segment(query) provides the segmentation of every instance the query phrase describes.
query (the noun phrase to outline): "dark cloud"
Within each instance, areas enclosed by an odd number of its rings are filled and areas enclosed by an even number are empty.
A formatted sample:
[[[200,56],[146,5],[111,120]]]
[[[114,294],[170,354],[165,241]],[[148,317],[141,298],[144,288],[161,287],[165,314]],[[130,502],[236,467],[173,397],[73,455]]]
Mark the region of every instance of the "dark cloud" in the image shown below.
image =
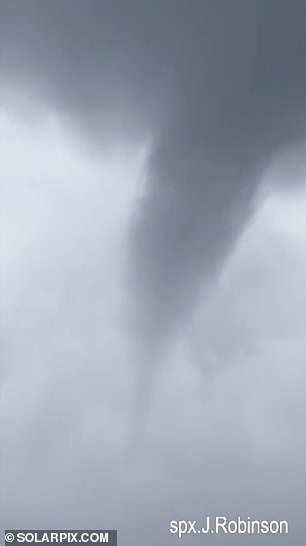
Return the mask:
[[[209,291],[213,280],[253,210],[258,186],[266,167],[275,155],[305,137],[306,131],[306,7],[305,0],[156,0],[52,0],[1,0],[1,79],[4,90],[30,94],[44,109],[57,112],[64,123],[87,139],[97,155],[105,143],[149,141],[152,145],[147,167],[147,177],[144,195],[131,215],[127,249],[129,296],[132,301],[131,323],[136,342],[136,363],[140,369],[136,413],[141,421],[144,417],[144,407],[150,398],[156,371],[167,358],[167,352],[184,331],[204,288]],[[46,429],[53,431],[55,443],[61,412],[53,419],[46,409]],[[219,341],[224,352],[230,349],[242,332],[234,333]],[[62,279],[70,305],[79,289]],[[92,343],[85,342],[82,327],[73,329],[73,337],[83,339],[85,353]],[[215,451],[226,449],[223,439],[211,437]],[[238,433],[233,442],[236,458],[244,441]],[[68,421],[63,393],[59,405]],[[54,344],[49,325],[46,345]],[[209,319],[205,319],[207,341],[209,345]],[[217,358],[217,366],[224,367],[224,358]],[[75,271],[71,266],[66,277],[74,277]],[[93,352],[107,360],[94,345]],[[286,468],[294,463],[284,456]],[[103,193],[95,189],[96,194],[103,202]],[[71,396],[82,397],[82,388]],[[75,267],[84,268],[84,263],[76,261]],[[178,497],[184,502],[183,486]],[[219,426],[213,419],[207,427]],[[119,364],[118,376],[125,377]],[[269,350],[263,360],[270,362]],[[228,424],[222,422],[221,428],[225,432]],[[269,463],[263,475],[269,475]],[[86,286],[93,280],[86,276]],[[147,501],[151,510],[157,506]],[[221,323],[222,312],[215,321]],[[58,259],[64,260],[66,250]],[[205,350],[200,342],[200,354]],[[103,411],[97,402],[97,412]],[[278,475],[270,482],[275,485]],[[171,437],[178,449],[177,439]],[[231,490],[228,498],[236,495]]]

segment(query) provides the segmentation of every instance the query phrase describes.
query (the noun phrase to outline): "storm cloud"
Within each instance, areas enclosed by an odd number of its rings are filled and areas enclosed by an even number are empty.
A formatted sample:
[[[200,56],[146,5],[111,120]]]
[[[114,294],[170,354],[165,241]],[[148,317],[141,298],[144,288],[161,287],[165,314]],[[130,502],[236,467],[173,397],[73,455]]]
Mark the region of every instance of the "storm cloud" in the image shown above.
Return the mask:
[[[4,416],[3,480],[5,493],[4,521],[7,527],[99,527],[119,527],[123,545],[135,544],[136,529],[142,534],[138,544],[167,544],[176,539],[167,531],[171,518],[200,519],[205,514],[225,513],[290,519],[292,533],[287,537],[257,537],[263,545],[276,538],[279,543],[300,544],[304,531],[302,500],[305,493],[305,436],[302,431],[305,420],[305,228],[306,46],[306,5],[304,0],[156,0],[64,0],[1,0],[1,135],[1,221],[2,225],[1,264]],[[131,443],[139,452],[135,463],[126,468],[125,449]],[[208,539],[211,544],[235,543],[236,536]],[[134,444],[146,427],[146,442]],[[129,420],[133,405],[133,431]],[[136,401],[130,402],[136,384]]]

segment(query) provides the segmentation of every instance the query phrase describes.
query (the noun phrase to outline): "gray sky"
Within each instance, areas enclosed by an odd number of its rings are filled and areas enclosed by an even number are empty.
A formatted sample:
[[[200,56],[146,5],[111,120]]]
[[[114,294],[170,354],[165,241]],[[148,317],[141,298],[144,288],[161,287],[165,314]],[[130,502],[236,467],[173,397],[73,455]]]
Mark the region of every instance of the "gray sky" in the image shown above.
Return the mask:
[[[4,437],[2,465],[4,527],[119,527],[122,544],[135,544],[136,529],[147,534],[138,544],[169,544],[177,541],[168,531],[169,521],[225,514],[290,520],[291,535],[277,538],[277,543],[300,544],[304,535],[305,459],[306,203],[305,185],[306,9],[304,1],[161,2],[135,1],[45,2],[1,0],[1,277],[2,414]],[[236,544],[237,536],[207,538],[206,544]],[[271,544],[271,537],[243,537],[244,543]],[[133,462],[126,460],[127,447],[139,436]]]

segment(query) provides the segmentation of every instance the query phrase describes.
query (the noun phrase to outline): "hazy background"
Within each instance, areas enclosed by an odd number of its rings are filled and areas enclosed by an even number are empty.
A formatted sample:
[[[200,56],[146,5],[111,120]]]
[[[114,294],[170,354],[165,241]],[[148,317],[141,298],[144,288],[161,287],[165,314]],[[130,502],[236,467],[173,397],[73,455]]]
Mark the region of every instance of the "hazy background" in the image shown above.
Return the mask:
[[[183,542],[214,544],[301,544],[305,535],[306,453],[305,419],[306,415],[306,214],[305,111],[306,7],[304,1],[196,1],[67,1],[1,0],[1,109],[0,113],[1,243],[1,507],[1,528],[118,528],[120,545],[167,544],[179,542],[168,530],[170,520],[222,515],[289,520],[289,536],[185,536]]]

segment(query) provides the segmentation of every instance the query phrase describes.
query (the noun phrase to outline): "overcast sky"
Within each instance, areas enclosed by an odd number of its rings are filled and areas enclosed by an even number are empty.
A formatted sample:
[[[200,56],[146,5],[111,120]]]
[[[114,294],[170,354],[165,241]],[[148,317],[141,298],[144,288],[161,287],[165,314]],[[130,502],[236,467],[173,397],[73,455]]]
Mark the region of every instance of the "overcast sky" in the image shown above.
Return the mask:
[[[0,111],[1,239],[1,428],[4,440],[1,452],[3,528],[119,528],[121,545],[166,545],[180,541],[168,532],[170,520],[220,515],[289,520],[289,536],[243,536],[241,544],[301,544],[305,535],[306,455],[306,160],[306,6],[304,0],[158,1],[69,1],[1,0],[1,107]],[[236,544],[237,535],[204,537],[207,544]],[[182,541],[200,543],[204,538],[187,536]]]

